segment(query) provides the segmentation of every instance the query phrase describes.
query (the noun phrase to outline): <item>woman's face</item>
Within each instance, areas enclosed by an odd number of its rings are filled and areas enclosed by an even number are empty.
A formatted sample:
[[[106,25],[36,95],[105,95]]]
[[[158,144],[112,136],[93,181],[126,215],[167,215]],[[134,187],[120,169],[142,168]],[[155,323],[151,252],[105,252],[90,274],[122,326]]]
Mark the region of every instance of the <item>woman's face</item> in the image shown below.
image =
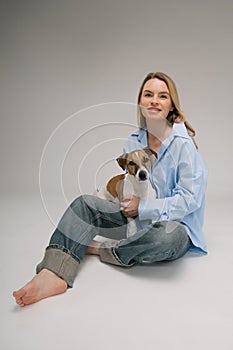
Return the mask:
[[[140,101],[140,105],[143,116],[147,119],[166,119],[169,113],[169,112],[173,110],[172,102],[168,88],[165,82],[156,78],[147,81],[144,86],[143,89]]]

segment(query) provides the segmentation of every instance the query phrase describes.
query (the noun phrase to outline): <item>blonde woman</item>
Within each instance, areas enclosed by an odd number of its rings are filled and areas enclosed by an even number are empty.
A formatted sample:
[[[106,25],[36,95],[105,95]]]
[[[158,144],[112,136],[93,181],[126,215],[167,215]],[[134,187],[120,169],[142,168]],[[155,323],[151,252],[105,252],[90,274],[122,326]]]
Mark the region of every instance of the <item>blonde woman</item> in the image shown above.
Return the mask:
[[[157,153],[157,157],[151,167],[151,182],[156,194],[155,199],[141,200],[136,197],[125,198],[120,204],[112,203],[91,195],[80,196],[72,202],[64,214],[51,238],[42,261],[37,267],[37,275],[28,283],[24,287],[13,293],[17,303],[21,306],[34,303],[44,298],[62,293],[72,286],[81,262],[86,253],[99,255],[101,261],[123,267],[130,267],[136,264],[153,263],[159,261],[170,261],[183,257],[190,249],[203,254],[207,254],[205,240],[202,230],[204,215],[205,192],[207,181],[207,168],[198,151],[194,140],[195,132],[182,113],[176,88],[172,79],[163,73],[150,73],[145,78],[140,89],[138,99],[138,119],[139,129],[132,134],[126,142],[124,151],[128,152],[146,147]],[[134,236],[127,237],[127,217],[136,217],[137,226],[138,230]],[[97,234],[112,239],[102,243],[93,240]]]

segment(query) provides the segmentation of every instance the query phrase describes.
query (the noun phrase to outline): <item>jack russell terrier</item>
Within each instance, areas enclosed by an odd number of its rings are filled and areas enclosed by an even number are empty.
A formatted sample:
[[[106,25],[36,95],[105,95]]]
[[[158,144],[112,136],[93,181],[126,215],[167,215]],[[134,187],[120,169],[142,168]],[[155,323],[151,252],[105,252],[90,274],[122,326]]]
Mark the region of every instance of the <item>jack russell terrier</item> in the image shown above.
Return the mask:
[[[129,153],[122,154],[121,156],[116,159],[119,165],[125,172],[124,174],[120,174],[115,176],[109,180],[105,187],[101,188],[97,193],[97,196],[103,199],[113,202],[119,203],[126,197],[136,196],[142,199],[156,198],[156,194],[155,189],[153,189],[150,181],[149,174],[150,169],[153,162],[157,156],[157,154],[148,148],[143,148],[145,149],[136,150]],[[133,218],[128,218],[128,230],[127,235],[132,236],[137,230],[136,224]]]

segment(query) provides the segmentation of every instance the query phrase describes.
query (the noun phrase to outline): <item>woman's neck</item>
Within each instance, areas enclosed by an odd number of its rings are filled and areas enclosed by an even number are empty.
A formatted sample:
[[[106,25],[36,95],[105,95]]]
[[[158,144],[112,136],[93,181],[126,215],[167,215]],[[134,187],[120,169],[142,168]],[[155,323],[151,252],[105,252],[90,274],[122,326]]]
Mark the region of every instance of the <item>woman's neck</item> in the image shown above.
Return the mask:
[[[148,138],[148,144],[149,148],[156,152],[158,152],[159,149],[162,142],[170,135],[172,129],[172,125],[171,127],[167,122],[165,123],[155,123],[148,125],[148,123],[147,122]]]

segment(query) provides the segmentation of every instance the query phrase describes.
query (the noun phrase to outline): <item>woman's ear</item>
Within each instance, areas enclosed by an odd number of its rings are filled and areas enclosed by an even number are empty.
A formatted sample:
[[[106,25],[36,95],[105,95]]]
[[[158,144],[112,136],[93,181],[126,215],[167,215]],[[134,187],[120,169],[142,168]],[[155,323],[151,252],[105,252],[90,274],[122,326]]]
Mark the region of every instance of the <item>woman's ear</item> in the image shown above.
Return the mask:
[[[126,169],[127,163],[127,158],[128,154],[126,153],[123,154],[116,159],[120,167],[124,170]]]

